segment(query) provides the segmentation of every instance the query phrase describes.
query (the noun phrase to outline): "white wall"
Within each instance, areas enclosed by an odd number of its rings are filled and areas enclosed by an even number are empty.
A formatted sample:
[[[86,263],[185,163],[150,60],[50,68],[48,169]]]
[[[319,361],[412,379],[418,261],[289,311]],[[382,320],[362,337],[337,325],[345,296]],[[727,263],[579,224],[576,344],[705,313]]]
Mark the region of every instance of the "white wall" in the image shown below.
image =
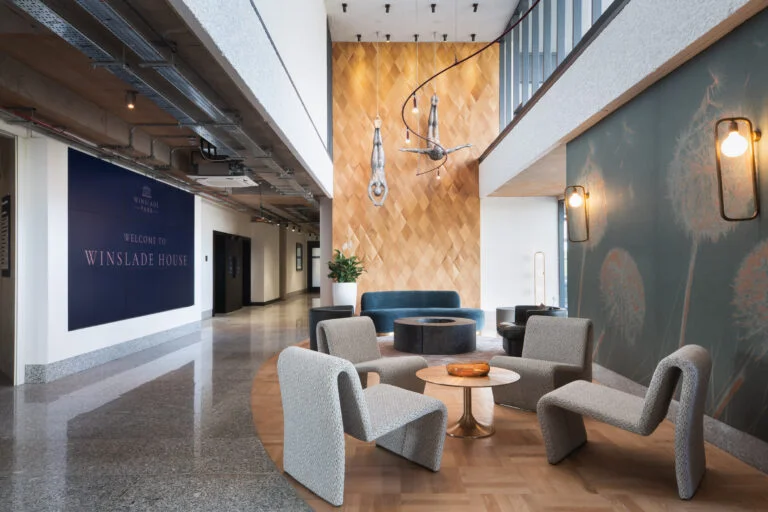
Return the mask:
[[[481,306],[492,326],[496,307],[508,307],[524,304],[533,304],[534,298],[533,261],[535,252],[541,251],[545,253],[547,305],[559,305],[558,226],[557,199],[546,197],[527,198],[481,198]]]
[[[308,237],[306,233],[300,233],[287,230],[285,236],[284,260],[286,277],[286,286],[285,293],[288,294],[307,289],[307,267],[308,263],[307,252],[307,243]],[[303,263],[301,272],[296,270],[296,244],[301,242],[302,246]]]
[[[629,2],[597,38],[521,120],[480,165],[480,196],[486,197],[558,146],[571,140],[640,92],[716,40],[744,20],[747,15],[765,7],[765,1],[751,0],[644,0]],[[744,10],[734,15],[739,8]]]
[[[319,26],[325,26],[326,18],[322,0],[294,0],[290,2],[264,1],[275,5],[266,9],[264,21],[270,31],[301,96],[297,94],[249,0],[227,2],[224,9],[220,0],[168,0],[254,106],[269,122],[328,197],[333,196],[333,166],[325,146],[327,129],[320,111],[320,91],[308,91],[313,88],[327,88],[326,45],[324,30],[321,38]],[[308,69],[298,69],[312,61]],[[308,114],[301,102],[302,98],[307,107]]]
[[[276,225],[259,223],[254,223],[252,229],[252,250],[253,254],[251,298],[253,302],[262,303],[271,301],[279,298],[279,270],[280,266],[279,255],[279,229]]]
[[[281,57],[326,145],[327,141],[328,104],[327,67],[327,15],[324,2],[319,0],[291,0],[287,3],[273,0],[253,0]],[[286,6],[290,6],[290,15],[286,13]]]
[[[68,283],[68,185],[67,146],[51,139],[36,136],[20,140],[19,170],[18,241],[19,245],[18,274],[19,281],[18,342],[23,364],[46,364],[160,332],[200,320],[200,271],[195,272],[195,305],[151,315],[73,331],[68,331],[68,287],[77,283]],[[195,224],[200,225],[200,202],[197,198],[195,205]],[[195,254],[200,254],[200,235],[196,229],[195,242]]]
[[[17,385],[23,383],[26,364],[47,364],[200,321],[202,312],[212,309],[213,230],[252,238],[252,301],[262,303],[279,297],[279,229],[271,225],[251,223],[248,215],[224,208],[196,197],[194,217],[195,227],[195,301],[193,306],[68,332],[68,286],[68,271],[68,146],[55,140],[0,121],[0,131],[17,136],[17,193],[14,216],[16,220],[16,249],[12,256],[14,274],[18,283],[16,290],[17,347],[16,368]],[[294,247],[298,237],[290,237]],[[290,268],[295,269],[295,256]],[[304,242],[307,236],[299,235]]]

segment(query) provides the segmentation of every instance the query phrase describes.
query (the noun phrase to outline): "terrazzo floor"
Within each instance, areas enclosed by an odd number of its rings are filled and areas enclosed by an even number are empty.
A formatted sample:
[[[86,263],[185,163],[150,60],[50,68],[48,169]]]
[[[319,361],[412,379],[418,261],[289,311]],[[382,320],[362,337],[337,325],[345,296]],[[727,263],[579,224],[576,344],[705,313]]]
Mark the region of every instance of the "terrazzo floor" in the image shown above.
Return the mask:
[[[252,381],[260,365],[283,348],[307,338],[307,313],[313,297],[302,295],[270,306],[245,308],[235,313],[203,321],[201,331],[101,366],[49,383],[0,388],[0,511],[229,511],[310,511],[268,457],[256,434],[249,402]]]

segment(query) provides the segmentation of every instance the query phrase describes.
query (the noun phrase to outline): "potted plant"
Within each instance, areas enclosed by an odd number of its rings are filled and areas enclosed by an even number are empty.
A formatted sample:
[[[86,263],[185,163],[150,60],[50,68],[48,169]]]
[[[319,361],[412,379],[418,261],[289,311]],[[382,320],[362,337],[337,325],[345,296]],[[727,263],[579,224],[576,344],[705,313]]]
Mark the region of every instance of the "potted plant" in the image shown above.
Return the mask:
[[[330,271],[328,277],[334,280],[332,292],[334,305],[352,305],[354,310],[356,305],[357,295],[357,285],[356,281],[365,269],[363,263],[355,256],[346,257],[340,250],[336,249],[332,260],[328,262],[328,267]]]

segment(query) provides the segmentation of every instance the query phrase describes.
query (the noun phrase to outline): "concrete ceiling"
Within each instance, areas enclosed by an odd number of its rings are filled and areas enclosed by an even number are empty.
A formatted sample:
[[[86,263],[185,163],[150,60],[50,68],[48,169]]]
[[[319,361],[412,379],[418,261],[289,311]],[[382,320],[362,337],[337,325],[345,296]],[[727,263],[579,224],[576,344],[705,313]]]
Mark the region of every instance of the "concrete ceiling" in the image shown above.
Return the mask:
[[[12,0],[0,0],[0,108],[30,118],[72,135],[83,138],[97,146],[118,146],[125,157],[157,168],[183,181],[195,171],[189,166],[200,143],[197,135],[190,129],[178,126],[177,120],[146,97],[139,94],[135,110],[125,108],[125,94],[131,87],[104,67],[95,66],[91,59],[14,5]],[[280,188],[281,180],[289,181],[319,197],[322,192],[289,149],[207,51],[172,8],[163,0],[107,0],[109,4],[134,26],[139,33],[165,52],[171,53],[193,83],[223,111],[236,113],[243,131],[260,147],[269,152],[278,169],[290,169],[283,177],[269,180]],[[312,228],[319,216],[315,202],[299,195],[284,195],[262,180],[261,187],[240,191],[234,188],[229,195],[221,189],[204,190],[255,214],[263,208],[274,217]],[[91,15],[69,0],[45,0],[44,4],[113,55],[121,55],[123,44]],[[134,58],[132,71],[148,78],[166,97],[195,115],[202,123],[207,120],[191,102],[152,70],[139,66],[136,57],[128,51],[128,58]],[[263,158],[247,158],[242,162],[256,173],[269,171]],[[171,147],[180,148],[173,157],[173,167],[169,169]],[[127,147],[132,126],[135,135],[131,149]],[[227,172],[227,164],[222,164],[222,172]]]
[[[566,145],[562,144],[552,150],[536,162],[512,178],[490,195],[494,197],[517,197],[540,196],[561,196],[566,186]]]
[[[415,34],[420,34],[419,41],[432,42],[434,32],[441,41],[443,34],[448,34],[447,41],[470,42],[472,33],[476,34],[476,42],[488,42],[494,40],[502,33],[517,7],[519,0],[385,0],[380,1],[366,0],[325,0],[329,18],[332,41],[357,42],[356,34],[361,34],[363,41],[375,41],[378,30],[381,41],[385,41],[385,34],[390,34],[393,42],[413,42]],[[385,3],[390,3],[390,14],[385,13]],[[347,3],[347,13],[343,12],[342,3]],[[477,13],[473,11],[473,3],[478,3]],[[436,4],[435,13],[431,12],[431,4]]]

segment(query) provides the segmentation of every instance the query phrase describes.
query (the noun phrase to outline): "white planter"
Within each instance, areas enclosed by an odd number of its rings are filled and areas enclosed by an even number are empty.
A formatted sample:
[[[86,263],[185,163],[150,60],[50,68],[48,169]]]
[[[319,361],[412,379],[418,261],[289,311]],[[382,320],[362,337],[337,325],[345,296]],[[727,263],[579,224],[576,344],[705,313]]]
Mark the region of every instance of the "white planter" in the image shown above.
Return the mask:
[[[333,303],[335,306],[344,305],[351,305],[355,309],[357,297],[357,283],[342,283],[334,282],[332,290],[333,298]]]

